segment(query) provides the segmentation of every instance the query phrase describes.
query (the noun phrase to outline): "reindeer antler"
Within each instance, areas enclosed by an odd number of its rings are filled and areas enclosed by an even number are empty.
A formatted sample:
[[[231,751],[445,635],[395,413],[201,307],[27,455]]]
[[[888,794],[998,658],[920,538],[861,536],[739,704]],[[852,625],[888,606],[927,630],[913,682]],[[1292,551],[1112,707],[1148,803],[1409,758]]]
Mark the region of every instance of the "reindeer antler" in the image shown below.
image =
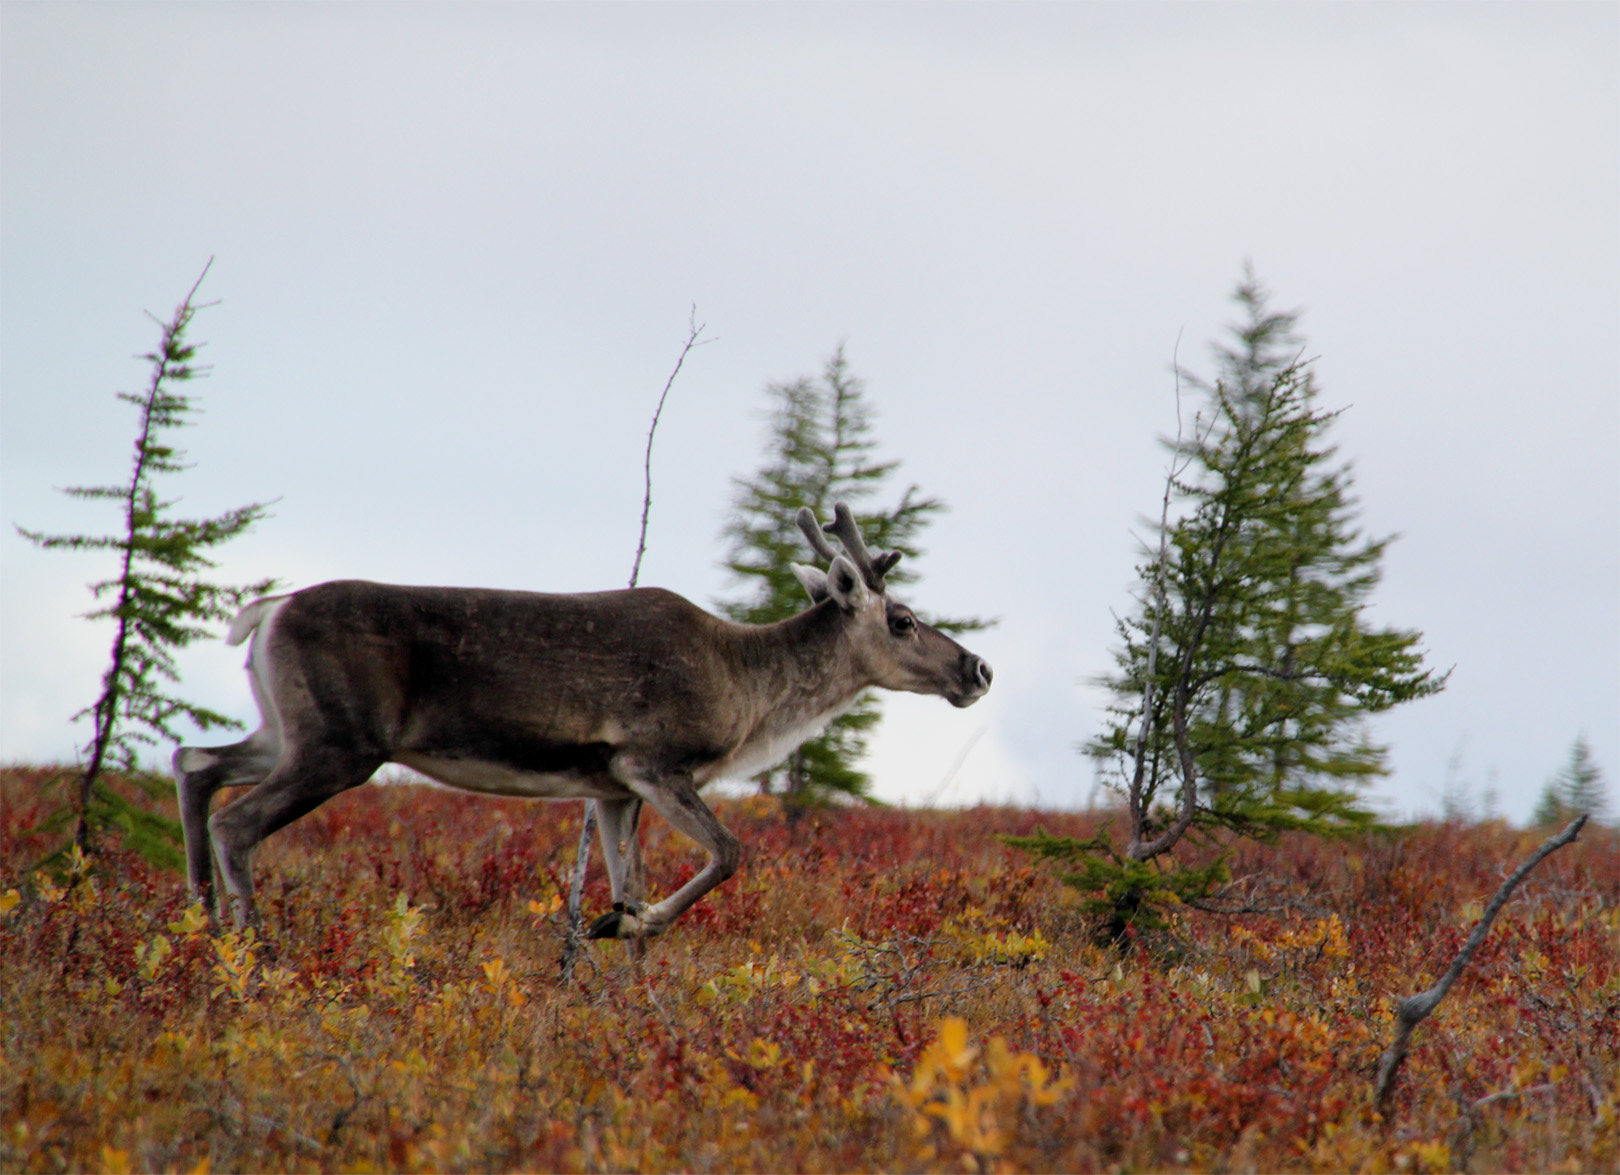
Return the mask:
[[[899,551],[893,551],[874,556],[868,550],[852,512],[844,502],[837,502],[834,507],[835,519],[833,524],[825,528],[826,532],[837,537],[871,589],[881,593],[884,589],[884,577],[902,557]]]
[[[837,552],[827,540],[821,525],[814,512],[808,506],[799,508],[796,518],[797,524],[818,556],[829,563],[837,556]]]

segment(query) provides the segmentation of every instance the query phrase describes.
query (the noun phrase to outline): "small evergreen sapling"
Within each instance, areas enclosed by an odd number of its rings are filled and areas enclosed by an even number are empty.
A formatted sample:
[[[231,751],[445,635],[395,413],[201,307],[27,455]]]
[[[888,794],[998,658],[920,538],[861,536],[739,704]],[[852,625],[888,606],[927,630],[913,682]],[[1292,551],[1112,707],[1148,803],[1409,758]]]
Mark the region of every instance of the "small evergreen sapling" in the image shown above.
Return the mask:
[[[1562,825],[1580,815],[1587,815],[1595,822],[1602,822],[1608,817],[1608,801],[1606,785],[1601,770],[1593,759],[1590,747],[1584,735],[1578,736],[1571,748],[1569,761],[1547,782],[1530,823],[1536,827],[1550,827]]]
[[[1084,746],[1124,804],[1124,843],[1106,831],[1090,842],[1038,834],[1009,840],[1034,855],[1076,867],[1066,880],[1094,896],[1090,909],[1105,916],[1108,938],[1124,943],[1130,927],[1156,927],[1163,906],[1206,901],[1227,878],[1220,860],[1196,867],[1171,855],[1189,833],[1217,841],[1228,834],[1268,840],[1289,829],[1324,835],[1366,827],[1374,817],[1360,805],[1359,785],[1386,770],[1384,749],[1367,741],[1363,717],[1443,689],[1444,680],[1423,669],[1419,632],[1373,628],[1363,616],[1388,539],[1365,539],[1356,528],[1350,473],[1323,439],[1336,414],[1319,409],[1311,364],[1301,358],[1292,315],[1267,311],[1264,291],[1250,273],[1235,292],[1245,316],[1232,347],[1217,348],[1215,384],[1193,381],[1206,400],[1189,437],[1175,438],[1156,547],[1146,550],[1135,611],[1118,620],[1117,670],[1101,680],[1113,697],[1103,732]]]
[[[872,460],[871,410],[864,396],[864,383],[851,373],[841,346],[828,360],[818,381],[806,378],[767,387],[774,404],[765,466],[752,478],[736,478],[733,512],[722,533],[729,547],[726,568],[753,591],[749,599],[718,604],[728,619],[751,624],[775,623],[805,609],[805,592],[790,567],[809,557],[796,521],[800,507],[809,507],[819,519],[830,516],[834,501],[847,501],[872,549],[897,550],[906,557],[886,578],[891,588],[915,581],[916,540],[934,517],[948,509],[940,499],[921,496],[917,485],[909,486],[892,508],[862,507],[882,490],[900,462]],[[878,701],[869,694],[761,779],[763,787],[779,786],[796,812],[806,803],[837,794],[870,801],[870,778],[856,766],[880,717]],[[928,620],[942,631],[956,635],[988,626],[981,619]]]
[[[23,536],[44,549],[114,551],[119,563],[116,575],[89,585],[95,598],[106,603],[86,615],[91,619],[111,619],[115,625],[109,660],[96,701],[72,717],[90,717],[93,726],[77,778],[75,843],[84,853],[92,851],[96,831],[119,828],[130,846],[155,860],[178,866],[179,826],[125,801],[104,782],[108,772],[126,772],[152,796],[172,793],[172,784],[138,773],[139,747],[181,738],[174,724],[188,720],[200,729],[241,727],[238,721],[178,697],[169,687],[180,680],[173,652],[210,633],[205,624],[229,619],[246,602],[273,589],[273,580],[239,587],[213,584],[201,576],[216,565],[203,553],[242,533],[266,515],[267,503],[254,503],[211,518],[181,519],[170,516],[174,501],[158,497],[154,478],[188,469],[181,451],[164,441],[164,432],[187,425],[197,409],[179,387],[207,373],[194,362],[199,345],[188,342],[185,334],[198,310],[196,296],[207,267],[163,328],[158,349],[141,357],[150,364],[150,379],[143,393],[118,392],[118,397],[136,407],[139,414],[131,474],[124,484],[65,488],[70,497],[118,503],[124,524],[116,534],[47,534],[17,527]]]

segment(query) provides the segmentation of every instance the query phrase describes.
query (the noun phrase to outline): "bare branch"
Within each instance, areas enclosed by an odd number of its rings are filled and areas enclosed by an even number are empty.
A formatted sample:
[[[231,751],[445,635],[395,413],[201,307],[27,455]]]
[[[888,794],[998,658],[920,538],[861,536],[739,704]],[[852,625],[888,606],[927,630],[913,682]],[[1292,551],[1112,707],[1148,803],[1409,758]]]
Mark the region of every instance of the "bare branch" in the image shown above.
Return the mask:
[[[585,800],[584,815],[568,900],[564,950],[560,963],[560,982],[566,984],[571,980],[581,943],[583,890],[590,857],[592,840],[596,832],[598,820],[595,800]]]
[[[645,552],[651,500],[651,459],[656,430],[668,395],[687,357],[694,348],[715,340],[699,337],[707,325],[696,322],[696,309],[694,303],[689,314],[689,334],[659,398],[649,429],[644,461],[644,496],[637,549],[629,582],[631,588],[637,586],[640,566]]]
[[[1152,714],[1153,689],[1163,616],[1168,604],[1166,587],[1169,507],[1173,490],[1193,459],[1183,448],[1179,333],[1173,357],[1177,414],[1177,432],[1171,463],[1167,469],[1161,511],[1159,548],[1155,565],[1154,620],[1150,636],[1147,672],[1144,682],[1141,726],[1138,732],[1136,760],[1128,797],[1132,828],[1126,855],[1135,860],[1150,860],[1174,847],[1192,824],[1197,813],[1197,774],[1186,740],[1185,708],[1190,691],[1189,678],[1194,653],[1209,622],[1213,593],[1206,599],[1203,614],[1183,656],[1173,710],[1174,737],[1182,768],[1182,794],[1177,817],[1164,833],[1150,841],[1142,840],[1148,819],[1143,795],[1146,766],[1145,745]],[[1214,562],[1218,562],[1223,543],[1217,542]],[[1195,442],[1201,447],[1207,432]],[[1196,436],[1199,422],[1195,416],[1194,429]]]
[[[1520,1089],[1515,1088],[1499,1091],[1475,1101],[1469,1108],[1476,1112],[1498,1103],[1516,1099],[1524,1096],[1550,1094],[1557,1088],[1548,1082]]]
[[[1142,699],[1142,716],[1136,744],[1134,771],[1128,794],[1133,844],[1140,840],[1144,811],[1142,794],[1146,764],[1145,746],[1151,719],[1154,683],[1166,596],[1165,582],[1168,535],[1168,513],[1177,471],[1174,455],[1167,470],[1161,509],[1159,544],[1155,567],[1154,602],[1154,619],[1150,635],[1147,664]],[[1179,344],[1182,336],[1180,330],[1173,351],[1172,367],[1175,378],[1175,393],[1177,412],[1176,446],[1179,451],[1182,436],[1181,375],[1179,364]]]
[[[628,587],[637,587],[640,567],[645,553],[651,501],[651,460],[656,431],[668,395],[691,350],[714,340],[700,337],[706,325],[696,322],[695,303],[690,310],[688,335],[658,400],[649,428],[644,460],[644,494],[637,548]],[[581,940],[583,889],[590,856],[592,839],[597,829],[598,819],[595,801],[587,800],[568,903],[564,952],[560,963],[561,981],[565,983],[571,979]]]
[[[1323,918],[1330,912],[1313,902],[1306,893],[1293,890],[1269,874],[1251,874],[1231,881],[1201,898],[1189,897],[1182,899],[1185,905],[1208,913],[1222,915],[1264,914],[1290,910],[1301,910]]]
[[[1428,990],[1406,997],[1397,1005],[1396,1030],[1394,1041],[1381,1060],[1374,1091],[1374,1100],[1381,1113],[1384,1109],[1395,1078],[1407,1054],[1411,1036],[1416,1026],[1434,1011],[1469,964],[1486,937],[1493,922],[1515,889],[1542,860],[1558,849],[1574,841],[1588,817],[1582,814],[1559,834],[1550,838],[1502,884],[1452,964],[1436,984]]]

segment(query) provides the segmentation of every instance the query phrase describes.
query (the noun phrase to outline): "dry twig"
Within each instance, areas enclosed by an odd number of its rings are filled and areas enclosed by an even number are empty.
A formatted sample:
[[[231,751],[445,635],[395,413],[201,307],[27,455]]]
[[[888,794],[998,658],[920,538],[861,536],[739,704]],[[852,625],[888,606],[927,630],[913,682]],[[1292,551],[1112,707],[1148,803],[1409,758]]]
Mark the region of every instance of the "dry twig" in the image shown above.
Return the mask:
[[[1492,924],[1514,890],[1543,859],[1558,849],[1574,841],[1588,817],[1583,814],[1555,837],[1550,838],[1503,883],[1479,920],[1464,946],[1440,980],[1428,990],[1402,999],[1397,1006],[1396,1034],[1392,1045],[1382,1056],[1374,1090],[1374,1101],[1380,1112],[1384,1112],[1394,1080],[1407,1054],[1412,1033],[1418,1024],[1435,1010],[1468,965],[1487,935]]]
[[[581,942],[582,906],[583,889],[590,856],[592,840],[598,823],[595,801],[586,800],[584,807],[584,816],[569,897],[564,951],[560,962],[561,982],[565,984],[571,979]],[[651,459],[656,432],[667,397],[691,350],[714,340],[700,338],[706,325],[696,322],[695,304],[689,316],[689,334],[661,393],[650,424],[644,460],[644,494],[637,548],[628,587],[636,588],[645,551],[651,503]]]

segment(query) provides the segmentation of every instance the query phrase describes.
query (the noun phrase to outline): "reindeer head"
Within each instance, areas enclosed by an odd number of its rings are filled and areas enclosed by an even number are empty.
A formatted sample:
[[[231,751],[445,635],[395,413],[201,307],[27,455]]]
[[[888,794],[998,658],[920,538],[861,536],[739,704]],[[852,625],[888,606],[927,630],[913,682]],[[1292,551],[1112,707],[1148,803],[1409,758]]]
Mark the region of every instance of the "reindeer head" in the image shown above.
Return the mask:
[[[884,688],[942,696],[958,707],[970,706],[988,691],[993,676],[989,665],[938,630],[922,622],[909,607],[887,596],[884,578],[902,556],[896,550],[873,556],[865,545],[854,516],[845,502],[835,503],[835,522],[824,529],[808,506],[798,512],[797,523],[816,553],[830,563],[828,571],[796,564],[791,569],[816,604],[829,599],[848,617],[850,644],[857,666],[875,684]],[[827,535],[835,536],[844,548],[842,555],[828,542]]]

